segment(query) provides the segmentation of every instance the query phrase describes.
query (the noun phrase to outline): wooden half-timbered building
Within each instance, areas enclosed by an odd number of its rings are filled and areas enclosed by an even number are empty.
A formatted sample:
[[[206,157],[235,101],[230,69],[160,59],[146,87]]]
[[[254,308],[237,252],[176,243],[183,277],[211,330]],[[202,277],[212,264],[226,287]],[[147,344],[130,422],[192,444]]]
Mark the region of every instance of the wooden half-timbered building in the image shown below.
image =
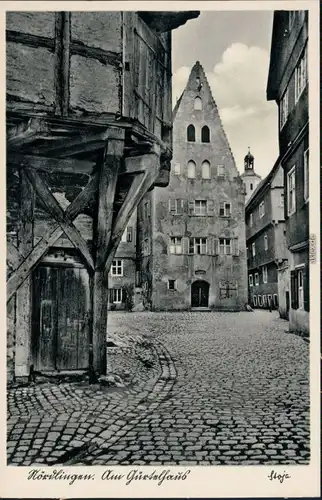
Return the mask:
[[[29,376],[32,370],[46,371],[90,369],[96,373],[104,373],[106,369],[106,353],[105,344],[107,324],[108,271],[125,228],[135,208],[149,189],[168,184],[172,153],[171,74],[171,30],[198,16],[197,12],[21,12],[7,12],[6,25],[7,203],[7,272],[8,378]]]

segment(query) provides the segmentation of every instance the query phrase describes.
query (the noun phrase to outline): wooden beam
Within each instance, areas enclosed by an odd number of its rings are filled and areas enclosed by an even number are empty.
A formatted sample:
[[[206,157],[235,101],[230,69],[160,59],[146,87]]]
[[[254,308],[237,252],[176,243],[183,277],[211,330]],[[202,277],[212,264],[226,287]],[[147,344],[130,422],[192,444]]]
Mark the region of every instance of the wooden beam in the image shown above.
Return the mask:
[[[42,203],[46,208],[49,213],[57,222],[68,237],[73,245],[80,251],[88,266],[94,271],[94,262],[90,251],[87,244],[77,229],[66,215],[64,211],[45,183],[33,169],[25,169],[26,174],[31,184],[32,184]]]
[[[83,174],[91,174],[95,166],[95,162],[71,158],[67,159],[61,158],[51,158],[33,155],[10,154],[7,159],[8,164],[22,167],[26,167],[41,171],[44,171],[50,173],[59,172]]]
[[[15,376],[27,377],[30,373],[31,357],[31,332],[32,302],[31,277],[30,275],[17,292],[16,301],[16,337],[15,360]],[[21,254],[26,257],[33,247],[33,221],[35,194],[24,171],[20,171],[20,224],[18,232],[18,247]]]
[[[91,346],[94,371],[99,374],[106,374],[106,347],[107,325],[108,290],[108,283],[104,278],[104,274],[99,271],[95,271],[93,279],[92,308],[93,319],[92,324],[92,337]]]
[[[124,159],[124,166],[120,171],[120,175],[129,174],[135,174],[145,172],[147,168],[145,160],[146,155],[142,155],[138,156],[128,157]]]
[[[112,231],[112,227],[114,200],[118,174],[120,168],[124,145],[124,132],[121,128],[119,131],[119,139],[109,139],[108,144],[105,151],[101,169],[99,185],[98,210],[97,223],[96,260],[96,269],[104,270],[107,256],[107,251]]]
[[[145,173],[137,174],[135,177],[116,218],[113,228],[112,235],[108,250],[108,255],[105,267],[105,273],[107,276],[116,251],[121,239],[126,226],[134,210],[152,185],[159,174],[160,164],[160,156],[156,153],[147,154],[145,158],[146,168]]]
[[[33,269],[39,262],[50,246],[53,246],[58,239],[62,236],[63,232],[58,222],[53,228],[43,235],[42,239],[37,243],[31,252],[24,261],[20,263],[15,273],[12,274],[7,282],[7,303],[17,290],[25,281]],[[99,177],[96,173],[91,180],[81,193],[76,198],[66,209],[66,215],[71,221],[75,219],[79,213],[88,203],[97,191]]]
[[[39,118],[30,118],[27,122],[23,122],[7,130],[7,149],[14,149],[26,145],[34,140],[40,134],[44,134],[48,133],[48,128],[45,123],[43,119]]]
[[[101,164],[99,185],[98,202],[98,208],[96,234],[96,265],[93,283],[93,306],[92,354],[93,368],[96,373],[106,373],[106,346],[107,322],[108,284],[104,275],[105,266],[108,248],[112,232],[113,209],[118,173],[122,158],[124,146],[124,138],[125,134],[123,130],[119,129],[118,134],[118,138],[109,139],[108,144],[104,153]]]
[[[6,258],[8,266],[13,270],[15,270],[20,264],[24,259],[24,257],[13,243],[8,240],[7,241],[7,254]]]
[[[46,154],[46,156],[61,157],[59,156],[65,157],[106,147],[105,146],[107,141],[111,135],[111,130],[108,128],[102,132],[93,134],[84,133],[84,135],[79,135],[71,139],[66,138],[57,140],[52,144],[46,144],[33,149],[31,153],[38,155]]]

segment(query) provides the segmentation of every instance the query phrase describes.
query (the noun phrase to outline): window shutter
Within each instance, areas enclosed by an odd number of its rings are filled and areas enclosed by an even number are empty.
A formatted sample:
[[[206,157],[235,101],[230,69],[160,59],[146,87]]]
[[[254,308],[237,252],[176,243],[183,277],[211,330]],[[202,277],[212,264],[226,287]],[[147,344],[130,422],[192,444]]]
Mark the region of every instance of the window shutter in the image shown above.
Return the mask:
[[[207,200],[207,212],[208,216],[213,216],[214,214],[214,201],[212,200]]]
[[[188,200],[182,200],[183,213],[187,214],[188,212]]]
[[[109,289],[109,299],[110,303],[113,303],[113,289]]]
[[[212,237],[208,237],[207,240],[207,251],[208,255],[214,255],[214,239]]]
[[[213,255],[219,255],[219,240],[217,238],[213,238]]]
[[[297,276],[297,272],[293,270],[292,270],[290,274],[291,274],[291,308],[295,310],[296,309],[298,308],[298,295]]]
[[[122,303],[125,303],[127,298],[127,290],[125,288],[121,288],[122,292],[121,291],[122,295]]]
[[[194,213],[194,208],[195,206],[194,201],[188,201],[188,213],[191,215],[195,214]]]
[[[238,256],[239,254],[239,245],[238,238],[233,238],[232,243],[233,247],[232,250],[234,256]]]
[[[169,199],[169,212],[171,213],[175,213],[175,203],[176,205],[175,199]]]
[[[188,254],[189,252],[189,238],[187,237],[183,237],[182,240],[182,253],[184,254]]]
[[[307,265],[303,270],[303,285],[304,305],[304,310],[308,312],[310,311],[310,295],[309,276],[309,268]]]

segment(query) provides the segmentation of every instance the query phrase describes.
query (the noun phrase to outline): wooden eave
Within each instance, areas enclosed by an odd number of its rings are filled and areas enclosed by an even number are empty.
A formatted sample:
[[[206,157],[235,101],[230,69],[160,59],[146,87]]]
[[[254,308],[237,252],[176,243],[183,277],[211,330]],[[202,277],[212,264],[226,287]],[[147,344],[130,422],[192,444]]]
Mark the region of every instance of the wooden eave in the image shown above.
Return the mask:
[[[161,164],[160,175],[154,186],[167,186],[169,179],[170,161],[172,157],[172,152],[169,147],[158,138],[148,131],[139,123],[122,120],[100,123],[90,120],[80,120],[67,118],[43,117],[37,115],[8,112],[7,117],[7,166],[18,163],[22,166],[33,163],[33,168],[49,172],[60,171],[91,174],[97,162],[98,156],[112,137],[113,140],[113,130],[121,129],[125,130],[124,161],[129,157],[140,156],[150,152],[154,145],[160,146],[161,154]],[[135,173],[131,165],[132,172],[128,172],[125,166],[119,172],[120,176],[119,187],[122,192],[122,184],[126,188],[125,177]]]
[[[200,11],[186,11],[176,12],[154,11],[139,11],[138,14],[147,25],[153,30],[158,33],[163,33],[171,31],[185,24],[188,20],[196,18],[200,15]]]

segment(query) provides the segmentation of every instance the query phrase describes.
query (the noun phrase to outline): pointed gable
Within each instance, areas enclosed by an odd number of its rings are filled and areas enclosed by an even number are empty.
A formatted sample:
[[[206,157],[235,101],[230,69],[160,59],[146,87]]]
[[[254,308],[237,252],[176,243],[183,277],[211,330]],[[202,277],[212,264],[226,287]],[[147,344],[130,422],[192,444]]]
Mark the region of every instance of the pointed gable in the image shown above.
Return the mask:
[[[185,88],[177,102],[173,111],[174,125],[174,141],[183,145],[186,141],[187,136],[186,131],[189,125],[194,125],[196,130],[196,136],[195,147],[202,145],[209,144],[209,153],[212,157],[212,162],[220,165],[224,164],[230,175],[235,177],[239,175],[235,162],[220,116],[219,111],[212,93],[207,77],[203,68],[198,60],[192,68]]]

